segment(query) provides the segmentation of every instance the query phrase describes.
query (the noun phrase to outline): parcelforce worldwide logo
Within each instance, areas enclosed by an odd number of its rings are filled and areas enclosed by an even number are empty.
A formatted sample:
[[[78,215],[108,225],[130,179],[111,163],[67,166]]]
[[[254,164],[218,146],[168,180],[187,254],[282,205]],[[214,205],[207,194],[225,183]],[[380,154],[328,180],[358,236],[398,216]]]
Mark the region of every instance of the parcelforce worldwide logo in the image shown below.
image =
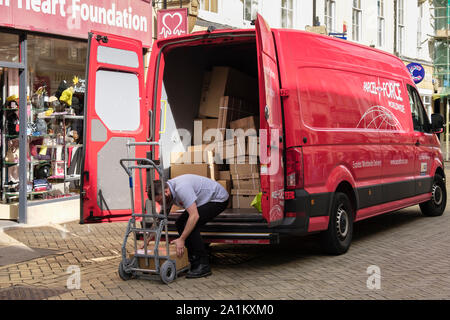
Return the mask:
[[[392,112],[388,109],[382,106],[373,106],[366,111],[358,123],[357,128],[373,129],[384,130],[402,130],[401,124]]]
[[[381,81],[379,79],[376,81],[367,81],[363,82],[363,91],[372,95],[378,96],[379,104],[371,107],[364,113],[357,125],[357,128],[375,129],[382,130],[402,130],[402,127],[394,112],[398,112],[405,113],[405,106],[403,105],[402,90],[399,82],[393,81]],[[387,99],[387,107],[380,105],[386,103]]]

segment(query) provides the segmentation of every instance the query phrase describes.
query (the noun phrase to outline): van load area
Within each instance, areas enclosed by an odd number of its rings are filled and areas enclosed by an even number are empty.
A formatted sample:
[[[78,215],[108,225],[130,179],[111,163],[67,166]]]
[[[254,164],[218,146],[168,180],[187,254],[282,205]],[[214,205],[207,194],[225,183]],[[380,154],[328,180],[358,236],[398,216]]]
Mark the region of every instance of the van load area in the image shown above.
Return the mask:
[[[251,204],[261,189],[258,160],[259,98],[256,47],[256,40],[253,35],[244,42],[201,45],[183,46],[170,49],[164,54],[165,65],[161,98],[161,109],[160,138],[163,152],[162,159],[166,173],[166,180],[185,174],[196,174],[218,181],[230,194],[229,208],[205,226],[201,233],[207,242],[248,242],[269,243],[274,241],[264,218]],[[183,210],[174,206],[169,217],[171,230],[176,231],[174,223]],[[220,233],[220,240],[215,237]]]

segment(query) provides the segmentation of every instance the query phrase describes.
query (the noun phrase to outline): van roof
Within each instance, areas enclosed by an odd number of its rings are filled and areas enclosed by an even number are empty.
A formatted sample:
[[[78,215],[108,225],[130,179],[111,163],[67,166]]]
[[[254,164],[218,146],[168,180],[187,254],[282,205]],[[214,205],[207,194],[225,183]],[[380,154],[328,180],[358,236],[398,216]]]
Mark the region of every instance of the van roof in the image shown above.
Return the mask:
[[[326,35],[319,34],[306,31],[292,29],[272,28],[271,29],[274,34],[285,35],[292,33],[301,34],[307,37],[312,37],[316,39],[324,39],[349,48],[351,47],[361,49],[374,54],[373,58],[380,61],[380,54],[388,59],[391,59],[391,63],[406,66],[400,58],[388,52],[375,48],[369,47],[369,46],[346,40],[340,39]],[[255,27],[250,29],[216,29],[213,31],[200,31],[182,36],[158,40],[156,44],[160,47],[171,42],[177,42],[194,38],[199,39],[207,39],[210,37],[214,38],[218,36],[235,35],[244,35],[255,36]],[[404,71],[403,76],[407,78],[411,77],[404,66]]]

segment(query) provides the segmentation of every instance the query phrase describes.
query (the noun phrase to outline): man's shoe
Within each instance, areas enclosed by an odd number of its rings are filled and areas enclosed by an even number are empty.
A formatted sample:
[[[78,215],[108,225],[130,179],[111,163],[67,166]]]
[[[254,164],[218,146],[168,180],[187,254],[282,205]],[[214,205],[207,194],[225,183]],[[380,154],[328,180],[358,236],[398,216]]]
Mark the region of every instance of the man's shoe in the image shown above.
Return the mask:
[[[186,278],[199,278],[208,276],[212,274],[209,264],[203,264],[201,263],[196,266],[191,268],[191,270],[186,274]]]

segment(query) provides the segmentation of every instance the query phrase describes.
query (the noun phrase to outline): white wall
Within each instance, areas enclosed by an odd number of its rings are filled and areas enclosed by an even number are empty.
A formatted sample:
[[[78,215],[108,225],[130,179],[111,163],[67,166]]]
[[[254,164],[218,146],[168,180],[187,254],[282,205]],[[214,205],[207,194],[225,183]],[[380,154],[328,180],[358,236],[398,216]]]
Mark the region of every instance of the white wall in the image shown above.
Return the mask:
[[[361,0],[362,9],[361,36],[359,43],[369,46],[373,45],[379,49],[393,53],[394,49],[394,0],[384,0],[384,11],[385,25],[384,44],[381,48],[377,46],[377,0]],[[404,58],[417,59],[432,62],[427,42],[423,42],[421,50],[417,48],[417,26],[419,13],[416,0],[405,0],[405,43]],[[239,0],[218,0],[219,13],[215,14],[199,9],[199,17],[205,20],[238,28],[253,28],[250,23],[243,20],[243,2]],[[347,25],[347,39],[352,42],[352,0],[336,0],[335,11],[335,32],[342,32],[344,21]],[[281,28],[281,0],[258,0],[258,11],[272,28]],[[313,25],[313,0],[294,0],[294,29],[304,30],[306,25]],[[423,5],[422,32],[422,41],[426,40],[434,32],[430,22],[430,5],[427,0]],[[316,0],[316,14],[319,18],[321,25],[325,24],[324,13],[325,0]]]

